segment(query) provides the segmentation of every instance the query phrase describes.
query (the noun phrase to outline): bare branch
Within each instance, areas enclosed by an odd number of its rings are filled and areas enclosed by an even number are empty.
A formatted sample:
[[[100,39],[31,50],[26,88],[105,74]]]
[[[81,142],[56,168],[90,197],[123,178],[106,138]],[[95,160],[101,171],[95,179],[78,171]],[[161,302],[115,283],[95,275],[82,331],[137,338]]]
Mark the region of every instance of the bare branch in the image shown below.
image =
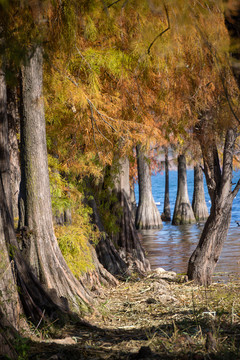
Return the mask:
[[[88,66],[91,71],[93,71],[92,67],[91,66],[84,56],[82,54],[77,46],[75,46],[76,49],[81,58],[83,59]]]
[[[160,37],[166,32],[170,29],[170,21],[167,7],[164,3],[164,8],[166,13],[168,26],[167,27],[166,29],[161,32],[161,33],[157,35],[151,43],[148,48],[148,52],[147,50],[148,55],[150,55],[150,52],[151,48],[158,38]]]
[[[109,8],[115,4],[121,1],[122,0],[117,0],[115,1],[106,7]]]
[[[94,143],[96,147],[98,153],[98,147],[96,142],[95,133],[94,125],[93,120],[94,120],[93,111],[91,104],[88,102],[90,108],[91,114],[91,116],[90,116],[93,132],[93,137]]]
[[[69,76],[65,74],[64,75],[69,81],[70,81],[77,87],[79,87],[79,84],[73,79]],[[63,75],[61,72],[53,63],[52,66],[60,75]]]
[[[110,127],[113,131],[118,132],[118,130],[117,130],[108,122],[104,119],[105,117],[111,120],[115,120],[113,119],[112,118],[107,116],[107,115],[102,114],[94,105],[89,99],[87,99],[88,103],[91,103],[91,105],[97,113],[98,117]],[[124,140],[122,136],[121,138]]]
[[[240,189],[240,179],[239,179],[233,191],[232,190],[232,194],[233,200],[235,198],[238,193],[238,192]]]
[[[101,0],[101,2],[103,5],[104,10],[107,16],[109,16],[108,7],[105,2],[104,0]]]

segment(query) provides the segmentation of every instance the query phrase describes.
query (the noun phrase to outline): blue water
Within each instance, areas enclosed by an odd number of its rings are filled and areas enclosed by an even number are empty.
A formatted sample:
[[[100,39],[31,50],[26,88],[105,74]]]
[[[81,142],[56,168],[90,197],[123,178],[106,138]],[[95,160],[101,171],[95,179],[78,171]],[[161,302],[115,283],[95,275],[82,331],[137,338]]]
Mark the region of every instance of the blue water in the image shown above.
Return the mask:
[[[186,273],[188,260],[196,246],[200,237],[204,224],[200,223],[189,225],[174,226],[170,223],[164,222],[162,230],[147,230],[141,231],[142,237],[142,243],[147,254],[149,260],[153,269],[162,266],[165,270],[174,271],[178,273]],[[233,202],[232,217],[227,239],[224,245],[216,270],[218,277],[222,274],[223,278],[227,275],[240,276],[240,227],[237,226],[236,221],[240,221],[240,191]],[[155,202],[160,213],[163,213],[165,181],[165,174],[163,172],[152,176],[152,191]],[[177,193],[177,171],[172,170],[169,174],[170,200],[171,214],[173,216],[175,202]],[[192,203],[194,180],[194,170],[188,170],[187,174],[189,199]],[[205,180],[204,178],[205,198],[209,210],[211,204]],[[233,183],[237,182],[240,177],[240,170],[234,173]],[[138,204],[138,183],[135,187],[136,200]]]

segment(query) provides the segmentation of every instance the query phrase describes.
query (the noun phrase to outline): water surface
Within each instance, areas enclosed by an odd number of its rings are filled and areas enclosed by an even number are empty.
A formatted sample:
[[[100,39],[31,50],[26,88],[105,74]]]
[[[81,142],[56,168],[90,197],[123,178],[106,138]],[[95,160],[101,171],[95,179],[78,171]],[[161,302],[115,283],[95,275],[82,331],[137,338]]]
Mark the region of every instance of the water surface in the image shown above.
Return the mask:
[[[142,243],[147,253],[147,256],[153,269],[157,267],[162,267],[167,270],[179,273],[186,273],[188,260],[196,246],[200,237],[204,224],[200,223],[189,225],[183,225],[177,226],[164,222],[162,230],[147,230],[141,231],[142,237]],[[238,194],[233,203],[232,217],[227,240],[224,245],[219,261],[216,268],[216,273],[218,273],[218,277],[222,275],[224,278],[228,275],[240,276],[240,228],[235,221],[240,221],[240,194]],[[154,199],[161,214],[163,210],[164,198],[165,179],[164,172],[156,175],[152,176],[152,188]],[[177,191],[177,171],[170,171],[170,196],[171,216],[173,214]],[[193,170],[187,170],[189,200],[192,201],[194,179]],[[205,182],[205,196],[208,209],[210,209],[211,204]],[[233,183],[237,181],[240,176],[240,171],[234,173]],[[138,185],[136,184],[135,188],[136,198],[138,203]]]

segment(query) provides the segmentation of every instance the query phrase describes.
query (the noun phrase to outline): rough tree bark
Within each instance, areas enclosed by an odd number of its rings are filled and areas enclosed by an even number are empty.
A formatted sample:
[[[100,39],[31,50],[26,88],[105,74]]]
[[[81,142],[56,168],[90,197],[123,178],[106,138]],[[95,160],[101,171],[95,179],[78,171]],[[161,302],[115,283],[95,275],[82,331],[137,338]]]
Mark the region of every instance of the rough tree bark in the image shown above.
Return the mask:
[[[170,208],[169,191],[169,164],[168,153],[168,149],[166,146],[165,151],[165,190],[164,205],[164,209],[162,214],[161,215],[162,220],[165,221],[171,221],[171,212]]]
[[[78,312],[80,303],[89,303],[91,297],[84,287],[74,277],[70,271],[62,255],[55,237],[53,227],[49,180],[47,157],[46,137],[44,108],[42,90],[42,72],[43,60],[42,51],[40,46],[36,46],[28,56],[25,63],[22,67],[22,106],[21,127],[21,179],[19,209],[20,207],[20,229],[22,233],[22,252],[26,260],[30,265],[35,275],[46,288],[51,289],[56,292],[57,296],[66,298],[70,303],[73,308]]]
[[[7,223],[12,219],[11,201],[10,178],[10,168],[8,138],[7,106],[7,95],[4,70],[0,69],[0,199],[0,215],[0,261],[0,307],[2,312],[9,321],[14,327],[18,328],[18,324],[20,312],[21,312],[20,305],[14,274],[14,263],[10,261],[8,251],[9,244],[8,235],[10,232],[11,223]]]
[[[198,245],[190,258],[188,266],[188,277],[200,284],[209,285],[212,280],[212,275],[221,252],[223,244],[226,239],[231,217],[232,203],[240,188],[240,179],[233,191],[232,188],[232,166],[234,147],[237,136],[237,129],[231,127],[226,130],[225,142],[223,154],[223,162],[222,171],[220,167],[216,144],[211,137],[207,142],[209,134],[213,132],[211,128],[209,132],[208,126],[211,126],[209,119],[202,120],[197,127],[197,133],[202,150],[204,162],[204,171],[212,204],[209,217],[206,223]],[[230,51],[233,57],[232,66],[233,72],[240,90],[240,1],[226,0],[225,23],[230,35],[231,43],[231,47]],[[208,143],[210,147],[203,146]]]
[[[222,170],[220,166],[217,147],[213,139],[206,141],[208,134],[211,134],[211,130],[209,130],[209,119],[201,121],[197,128],[198,136],[202,150],[204,163],[204,171],[212,204],[209,217],[205,225],[199,242],[189,261],[188,268],[188,275],[189,279],[203,285],[209,285],[212,280],[212,275],[218,260],[225,240],[227,235],[231,217],[232,202],[238,191],[240,186],[240,179],[232,192],[232,167],[234,148],[237,135],[236,129],[230,128],[226,130]]]
[[[177,196],[174,211],[172,223],[174,225],[187,224],[194,223],[196,220],[189,200],[188,193],[187,184],[186,163],[186,159],[184,155],[179,155],[178,158],[178,185]]]
[[[135,225],[133,221],[133,215],[131,211],[130,198],[129,166],[129,161],[127,157],[120,159],[119,164],[119,171],[118,175],[115,180],[115,190],[117,194],[122,211],[122,213],[119,218],[118,225],[120,230],[118,234],[114,235],[113,239],[120,251],[122,257],[129,267],[141,272],[145,272],[150,270],[150,263],[146,258],[145,253],[141,245],[139,236],[136,230]]]
[[[20,121],[19,116],[17,96],[17,88],[7,87],[7,105],[8,127],[9,144],[10,162],[10,170],[11,188],[12,198],[13,216],[16,220],[19,217],[18,212],[18,200],[21,175],[19,157],[19,150],[18,145],[17,134],[19,131]]]
[[[0,71],[0,295],[0,355],[7,355],[11,358],[18,358],[18,355],[13,346],[16,329],[25,328],[25,323],[21,315],[24,314],[34,322],[37,323],[46,316],[52,319],[60,318],[60,313],[65,314],[68,310],[67,304],[63,301],[55,297],[54,301],[32,273],[26,263],[24,262],[18,246],[14,229],[11,205],[10,172],[10,162],[8,138],[8,124],[7,120],[6,103],[7,99],[6,94],[5,75],[2,69]]]
[[[194,189],[192,205],[193,210],[195,217],[197,221],[203,221],[207,219],[209,215],[205,199],[204,187],[203,178],[203,172],[201,167],[198,163],[194,168]]]
[[[100,262],[109,272],[115,276],[121,277],[126,275],[130,275],[127,264],[123,260],[120,256],[116,248],[109,237],[107,233],[106,233],[97,208],[97,205],[93,196],[88,202],[89,206],[93,209],[92,218],[92,223],[96,224],[102,235],[102,236],[95,249]]]
[[[134,189],[134,185],[133,181],[131,185],[130,183],[130,202],[131,210],[133,218],[134,223],[135,223],[137,208],[136,198]]]
[[[139,202],[137,210],[136,219],[136,229],[145,229],[162,228],[162,223],[161,216],[157,208],[153,198],[152,191],[150,170],[149,167],[146,154],[142,146],[138,144],[137,148],[137,161],[138,173],[139,195]]]

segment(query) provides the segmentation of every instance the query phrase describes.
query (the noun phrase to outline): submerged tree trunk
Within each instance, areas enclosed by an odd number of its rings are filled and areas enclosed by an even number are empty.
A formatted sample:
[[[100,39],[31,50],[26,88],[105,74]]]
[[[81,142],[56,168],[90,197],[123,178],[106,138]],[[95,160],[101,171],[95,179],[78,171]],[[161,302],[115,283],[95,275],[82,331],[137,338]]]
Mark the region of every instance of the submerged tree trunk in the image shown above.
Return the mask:
[[[145,253],[141,245],[139,236],[136,230],[135,225],[133,221],[133,216],[131,211],[130,200],[130,193],[129,170],[129,161],[127,157],[120,160],[119,165],[120,165],[119,174],[116,179],[115,184],[115,188],[119,201],[122,211],[122,213],[119,218],[118,224],[120,231],[114,237],[114,241],[119,249],[122,257],[127,264],[132,268],[139,271],[144,272],[150,270],[150,266],[149,262],[146,258]]]
[[[194,223],[196,221],[189,199],[188,194],[187,183],[186,164],[186,160],[184,155],[179,155],[178,158],[178,185],[177,196],[173,217],[172,224],[174,225],[178,225]]]
[[[151,178],[150,171],[146,155],[141,145],[137,145],[137,157],[138,173],[139,195],[139,202],[137,210],[136,219],[136,225],[137,229],[147,229],[162,228],[162,223],[161,216],[154,201],[152,193]]]
[[[201,166],[198,163],[194,168],[194,189],[192,205],[193,210],[195,217],[197,221],[203,221],[207,219],[209,215],[205,199],[204,188],[203,178],[203,174]]]
[[[236,129],[230,128],[226,131],[225,142],[223,156],[223,162],[222,171],[220,166],[216,144],[215,144],[211,137],[211,142],[206,140],[209,133],[209,119],[201,121],[197,129],[198,136],[202,150],[204,162],[204,171],[212,204],[211,208],[210,215],[205,225],[199,242],[189,261],[188,268],[188,276],[190,280],[194,280],[198,283],[204,285],[209,285],[212,280],[212,275],[220,255],[224,242],[226,239],[231,217],[232,202],[238,191],[240,186],[240,179],[232,192],[232,167],[234,148],[237,133]]]
[[[170,208],[169,191],[169,164],[168,153],[168,149],[166,146],[165,151],[165,192],[164,205],[164,209],[162,214],[161,215],[162,220],[165,221],[171,221],[171,212]]]
[[[44,108],[42,90],[42,65],[43,59],[41,46],[37,46],[28,57],[24,66],[22,66],[22,104],[23,112],[21,120],[21,169],[22,173],[20,195],[20,227],[22,234],[22,251],[33,272],[45,287],[56,292],[57,296],[66,298],[74,308],[78,311],[79,307],[79,303],[88,303],[91,299],[90,295],[74,277],[68,267],[63,257],[54,234],[52,219],[52,215],[48,168],[46,138]]]

